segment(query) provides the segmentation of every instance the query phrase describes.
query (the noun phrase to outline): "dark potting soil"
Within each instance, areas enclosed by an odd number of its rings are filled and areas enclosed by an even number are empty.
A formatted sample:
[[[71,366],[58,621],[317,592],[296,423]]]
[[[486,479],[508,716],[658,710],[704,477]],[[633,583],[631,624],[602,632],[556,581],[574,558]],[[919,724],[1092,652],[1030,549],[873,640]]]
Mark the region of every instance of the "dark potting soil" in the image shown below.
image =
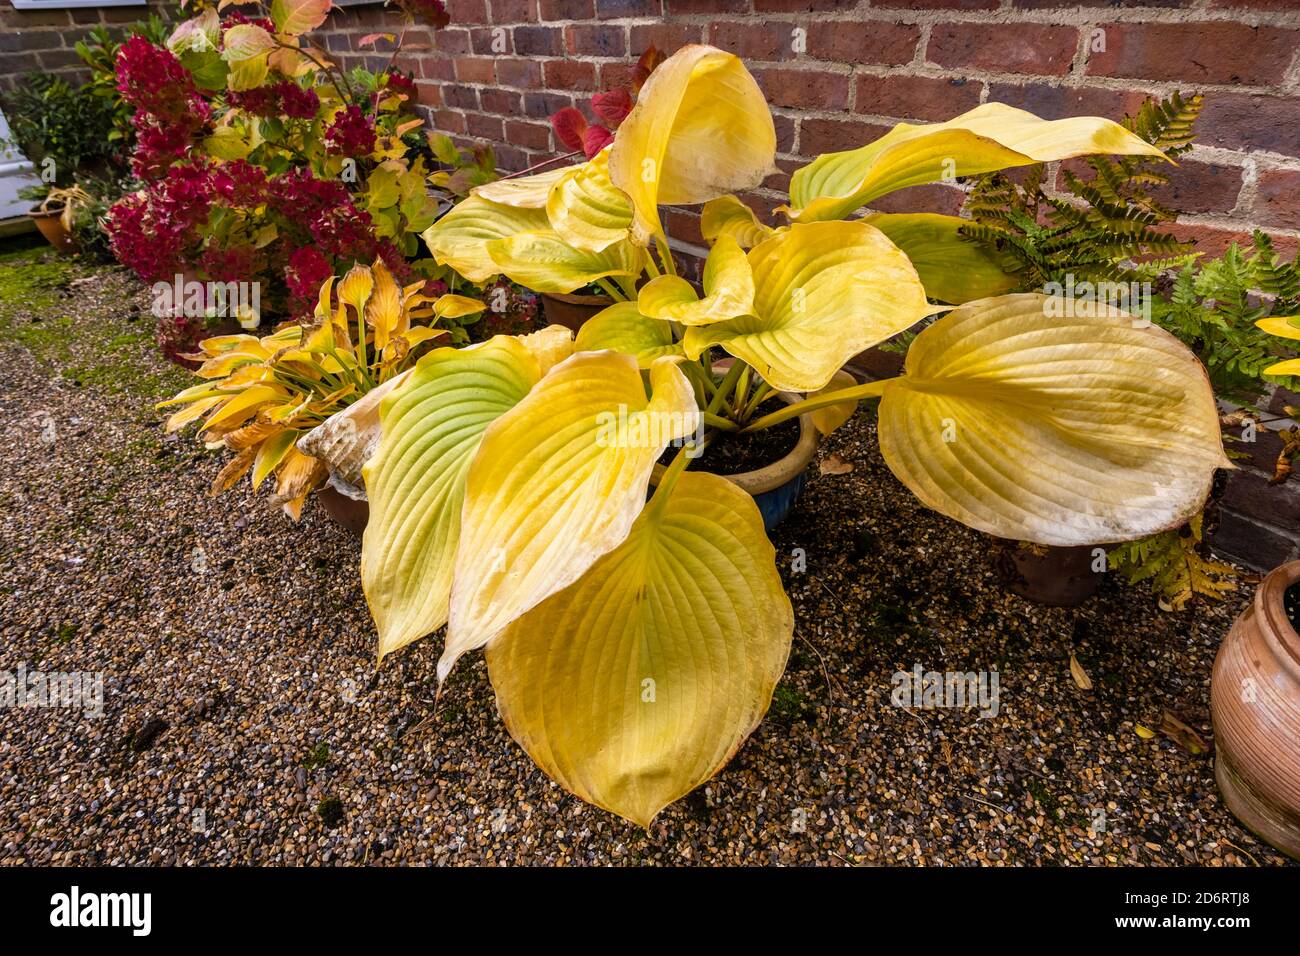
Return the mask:
[[[743,435],[724,433],[718,434],[709,444],[703,456],[691,462],[689,468],[694,471],[708,471],[716,474],[731,475],[758,469],[780,460],[794,448],[799,438],[799,419],[792,419],[774,427]],[[659,461],[666,465],[672,461],[678,451],[677,447],[669,447]],[[774,406],[763,411],[776,410]]]
[[[1293,628],[1300,632],[1300,581],[1288,587],[1284,593],[1284,606],[1289,620]]]

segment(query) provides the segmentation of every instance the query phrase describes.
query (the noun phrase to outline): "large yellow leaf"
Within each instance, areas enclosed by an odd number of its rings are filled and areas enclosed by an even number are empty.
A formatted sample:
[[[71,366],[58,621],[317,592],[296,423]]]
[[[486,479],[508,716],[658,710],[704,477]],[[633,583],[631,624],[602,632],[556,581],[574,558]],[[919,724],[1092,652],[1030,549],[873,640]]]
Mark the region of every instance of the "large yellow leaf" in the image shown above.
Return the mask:
[[[749,249],[775,234],[776,230],[760,222],[753,209],[731,194],[707,202],[701,212],[701,233],[706,240],[712,242],[722,235],[731,235],[744,249]]]
[[[985,103],[944,123],[916,125],[903,122],[874,142],[854,150],[824,154],[794,174],[790,188],[790,204],[785,209],[792,220],[805,222],[840,218],[876,198],[901,188],[1012,167],[1094,154],[1144,155],[1162,157],[1163,153],[1113,121],[1096,117],[1078,117],[1049,121],[1001,103]]]
[[[363,469],[371,513],[363,540],[361,568],[363,587],[379,633],[379,659],[446,624],[454,563],[459,543],[466,475],[487,426],[517,404],[542,377],[535,357],[516,339],[499,335],[480,346],[466,349],[440,348],[421,359],[408,382],[382,402],[383,433],[378,449]]]
[[[957,217],[926,213],[910,214],[874,214],[862,220],[879,229],[908,256],[915,268],[929,297],[947,303],[956,304],[1007,293],[1018,285],[1018,277],[1002,270],[997,257],[982,245],[962,237],[958,229],[968,222]]]
[[[481,283],[498,274],[500,269],[486,248],[490,242],[522,233],[548,229],[548,222],[544,208],[517,208],[489,201],[477,196],[469,196],[421,234],[437,263],[450,266],[471,282]]]
[[[533,175],[502,179],[475,187],[471,194],[491,202],[518,208],[535,209],[545,209],[552,186],[560,179],[581,166],[562,166]]]
[[[774,552],[753,499],[727,480],[711,474],[687,472],[669,489],[661,488],[618,548],[598,560],[582,578],[515,622],[487,648],[488,667],[501,714],[512,735],[547,774],[572,793],[644,827],[664,807],[716,774],[760,721],[786,662],[793,632],[793,612],[774,564]]]
[[[672,358],[657,359],[649,371],[652,396],[648,400],[635,358],[614,352],[577,353],[553,368],[525,399],[490,426],[468,475],[446,646],[437,670],[443,679],[461,654],[487,643],[513,620],[580,577],[594,561],[622,543],[643,504],[653,465],[668,443],[698,430],[700,415],[691,386]]]
[[[613,184],[629,196],[634,210],[633,237],[641,246],[664,234],[657,208],[659,204],[695,204],[756,186],[775,169],[775,128],[763,94],[738,57],[709,46],[687,45],[655,69],[639,93],[636,105],[619,127],[610,153],[609,170]]]
[[[670,323],[642,315],[633,301],[616,303],[585,322],[579,329],[574,344],[576,351],[596,351],[608,349],[634,356],[642,369],[649,368],[655,359],[665,356],[682,354],[681,344],[674,342],[673,328]]]
[[[797,225],[761,243],[747,254],[755,286],[754,315],[687,329],[683,344],[688,357],[697,358],[709,345],[717,345],[753,366],[768,383],[779,390],[814,391],[823,388],[851,356],[904,330],[932,312],[914,268],[905,255],[878,230],[862,222],[831,222]]]
[[[735,238],[725,234],[718,237],[707,257],[702,277],[705,295],[702,300],[686,280],[676,276],[661,276],[651,280],[639,291],[638,303],[641,313],[652,318],[676,321],[688,326],[705,325],[750,314],[754,307],[755,286],[751,268],[745,252]]]
[[[628,239],[632,218],[632,208],[628,196],[611,183],[608,166],[609,149],[605,149],[586,163],[568,170],[551,187],[546,205],[551,228],[562,240],[578,249],[599,252],[620,241]]]
[[[567,293],[604,277],[612,276],[633,278],[640,275],[644,267],[645,251],[628,240],[619,241],[600,252],[583,251],[568,244],[552,231],[539,230],[496,240],[487,244],[487,250],[498,271],[513,280],[538,292]]]
[[[894,474],[931,508],[990,534],[1051,545],[1092,545],[1132,539],[1180,525],[1202,507],[1216,468],[1231,467],[1223,453],[1215,400],[1205,371],[1190,351],[1169,333],[1115,310],[1083,302],[1076,317],[1059,317],[1058,301],[1039,294],[1019,294],[972,302],[953,311],[916,336],[906,359],[906,374],[885,384],[878,412],[881,453]]]

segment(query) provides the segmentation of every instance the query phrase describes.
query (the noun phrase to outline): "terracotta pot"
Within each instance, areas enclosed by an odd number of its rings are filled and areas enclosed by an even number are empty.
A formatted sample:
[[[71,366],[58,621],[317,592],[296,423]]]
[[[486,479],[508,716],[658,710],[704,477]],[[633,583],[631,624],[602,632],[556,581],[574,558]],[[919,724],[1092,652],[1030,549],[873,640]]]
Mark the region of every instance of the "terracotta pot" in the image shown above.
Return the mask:
[[[1216,779],[1227,806],[1253,833],[1294,859],[1300,860],[1300,639],[1283,606],[1286,589],[1300,581],[1300,561],[1293,561],[1273,571],[1262,581],[1250,605],[1239,616],[1219,649],[1213,670],[1211,700],[1216,756]]]
[[[316,494],[317,500],[334,521],[356,536],[362,535],[368,522],[369,514],[368,501],[354,499],[327,485],[318,490]]]
[[[1011,542],[1002,542],[997,557],[998,569],[1009,590],[1033,602],[1053,606],[1075,606],[1095,593],[1100,584],[1102,575],[1093,569],[1095,557],[1093,546],[1064,547],[1045,547],[1039,553]]]
[[[547,323],[563,325],[576,333],[587,320],[615,303],[612,298],[602,295],[582,295],[541,293],[543,317]]]
[[[63,210],[60,208],[52,211],[30,211],[28,214],[44,237],[56,250],[66,254],[74,252],[79,248],[73,235],[64,225],[62,221]]]

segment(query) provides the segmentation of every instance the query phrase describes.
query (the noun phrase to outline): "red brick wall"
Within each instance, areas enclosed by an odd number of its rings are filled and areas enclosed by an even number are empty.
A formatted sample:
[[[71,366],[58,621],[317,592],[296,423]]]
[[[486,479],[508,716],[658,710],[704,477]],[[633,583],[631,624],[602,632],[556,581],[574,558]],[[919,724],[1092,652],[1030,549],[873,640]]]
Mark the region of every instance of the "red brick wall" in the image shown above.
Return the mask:
[[[1091,113],[1118,119],[1151,94],[1201,91],[1208,97],[1197,148],[1176,172],[1166,198],[1187,212],[1182,231],[1213,253],[1257,224],[1279,237],[1282,249],[1295,249],[1300,223],[1300,0],[1077,0],[1069,4],[1058,0],[450,0],[453,25],[431,36],[416,31],[428,48],[403,60],[418,76],[422,110],[435,126],[455,136],[493,143],[502,169],[517,170],[556,154],[546,116],[564,105],[586,106],[588,94],[620,83],[633,59],[652,43],[668,53],[689,42],[708,42],[743,56],[773,105],[781,165],[788,173],[820,152],[862,145],[899,120],[943,120],[988,99],[1002,101],[1050,118]],[[377,7],[335,11],[324,39],[347,62],[356,38],[395,18]],[[909,189],[879,201],[880,209],[955,211],[963,197],[956,187],[939,185]],[[763,210],[779,204],[787,177],[778,175],[748,199]],[[698,217],[685,209],[670,216],[674,235],[698,242]],[[794,29],[806,30],[806,53],[793,51]],[[1104,38],[1104,50],[1093,50],[1093,38]]]
[[[76,42],[83,39],[91,28],[98,25],[122,26],[146,19],[152,11],[166,19],[172,16],[177,4],[163,0],[150,0],[149,6],[33,10],[16,10],[10,3],[0,0],[0,87],[9,88],[26,73],[39,70],[69,75],[70,79],[84,74],[83,66],[74,49]]]

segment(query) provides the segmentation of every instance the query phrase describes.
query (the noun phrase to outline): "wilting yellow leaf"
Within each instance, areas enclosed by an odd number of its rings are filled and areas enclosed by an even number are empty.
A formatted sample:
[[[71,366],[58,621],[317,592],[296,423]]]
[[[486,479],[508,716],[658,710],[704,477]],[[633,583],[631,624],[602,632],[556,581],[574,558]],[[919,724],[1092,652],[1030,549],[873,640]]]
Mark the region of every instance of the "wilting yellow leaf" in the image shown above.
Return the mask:
[[[995,536],[1050,545],[1108,544],[1179,526],[1202,507],[1216,468],[1231,466],[1222,452],[1216,403],[1204,369],[1189,350],[1169,333],[1098,304],[1084,303],[1071,318],[1057,315],[1063,301],[1038,294],[1018,294],[973,302],[952,311],[916,336],[907,356],[905,376],[885,382],[879,410],[880,449],[891,470],[928,507]]]
[[[829,435],[850,419],[857,410],[858,400],[852,400],[815,409],[809,412],[813,423],[819,433],[824,436]],[[858,384],[854,376],[843,370],[835,372],[830,383],[824,389],[806,396],[810,399],[815,399],[838,390],[855,386]]]
[[[470,297],[454,294],[446,294],[439,297],[434,304],[434,315],[439,318],[456,318],[481,312],[486,309],[486,304],[479,300]]]
[[[852,463],[847,461],[837,454],[832,454],[823,460],[819,465],[818,471],[820,475],[842,475],[852,472],[854,467]]]
[[[750,314],[754,307],[755,286],[751,268],[745,252],[734,237],[723,235],[717,239],[706,260],[702,278],[705,296],[702,300],[687,281],[677,276],[661,276],[651,280],[639,291],[638,304],[641,313],[652,318],[676,321],[688,326],[705,325]]]
[[[717,345],[750,364],[775,389],[813,392],[824,387],[851,356],[908,328],[932,311],[910,260],[878,230],[861,222],[831,222],[795,226],[761,243],[748,254],[755,287],[754,315],[687,329],[683,343],[687,355],[694,360],[708,345]]]
[[[297,445],[301,452],[321,461],[335,477],[358,489],[363,486],[362,470],[380,444],[382,432],[380,415],[382,403],[387,396],[403,386],[413,375],[413,368],[404,372],[371,390],[351,405],[334,414],[302,436]]]
[[[635,106],[619,127],[610,153],[609,172],[613,183],[630,197],[634,212],[632,234],[641,246],[665,234],[658,215],[659,204],[696,204],[757,186],[774,168],[776,133],[763,93],[738,57],[709,46],[690,45],[683,47],[654,70],[640,92]]]
[[[617,242],[627,240],[632,220],[632,209],[629,198],[610,181],[608,166],[609,149],[605,149],[586,163],[568,170],[551,187],[546,207],[552,230],[565,242],[581,250],[600,252]]]
[[[669,489],[660,489],[620,546],[597,560],[579,580],[516,621],[487,648],[488,667],[501,714],[512,735],[547,774],[575,795],[646,827],[660,810],[716,774],[761,720],[788,657],[794,617],[775,567],[775,556],[752,498],[722,477],[687,472]]]
[[[749,249],[775,234],[777,230],[759,222],[752,208],[733,195],[726,195],[705,203],[701,213],[701,232],[706,241],[713,242],[721,235],[729,235],[737,241],[742,248]]]
[[[644,267],[644,251],[627,240],[618,242],[599,252],[584,251],[565,243],[552,231],[540,231],[524,233],[490,242],[486,248],[496,267],[496,271],[537,292],[567,293],[604,277],[613,276],[633,278],[640,275]]]
[[[929,297],[946,303],[959,304],[976,299],[1009,293],[1020,282],[1017,276],[1003,271],[997,257],[981,244],[962,238],[958,229],[968,222],[957,217],[925,213],[910,214],[878,214],[865,217],[864,221],[878,228],[908,256],[915,268]]]
[[[420,360],[407,384],[382,402],[383,439],[363,470],[371,514],[363,539],[361,570],[363,586],[379,633],[379,658],[441,627],[446,621],[455,556],[460,539],[460,522],[466,475],[486,428],[523,398],[542,376],[535,358],[517,339],[499,335],[476,348],[435,350]]]
[[[787,213],[793,221],[806,222],[841,218],[880,196],[905,187],[1018,166],[1095,154],[1163,156],[1160,151],[1113,121],[1095,117],[1078,117],[1048,121],[1001,103],[985,103],[945,123],[916,125],[902,122],[876,141],[854,150],[824,154],[793,174]]]
[[[383,351],[391,338],[401,336],[409,326],[409,319],[403,305],[402,290],[380,258],[376,259],[371,269],[374,279],[374,287],[365,309],[365,321],[374,329],[374,347]]]
[[[253,469],[252,483],[255,490],[278,467],[300,434],[299,430],[280,427],[280,431],[268,438],[258,447]]]
[[[672,324],[641,315],[636,302],[620,302],[604,310],[585,322],[578,331],[574,344],[576,351],[595,351],[607,349],[635,356],[641,369],[649,368],[655,359],[668,355],[681,355],[681,343],[674,343]]]
[[[285,396],[284,390],[270,385],[256,385],[233,394],[230,399],[215,410],[203,424],[204,430],[210,430],[220,426],[230,431],[257,412],[258,406]]]
[[[517,208],[489,201],[479,196],[470,196],[423,232],[422,236],[432,255],[439,264],[450,266],[472,283],[482,283],[501,271],[486,248],[490,242],[522,233],[549,229],[549,222],[543,208]]]
[[[1263,370],[1263,374],[1276,376],[1295,375],[1300,375],[1300,359],[1289,359],[1270,366]]]
[[[625,538],[643,504],[653,465],[668,443],[698,430],[700,415],[692,388],[672,358],[657,359],[649,371],[652,396],[648,400],[636,359],[617,352],[577,353],[552,369],[524,400],[489,426],[469,472],[462,515],[462,536],[453,583],[448,638],[437,672],[443,679],[461,653],[482,646],[515,619],[581,576],[595,560],[615,547]]]
[[[574,333],[565,326],[552,324],[538,331],[516,337],[523,346],[529,350],[538,362],[541,375],[546,374],[556,365],[574,353]]]
[[[492,203],[523,209],[546,209],[549,192],[557,181],[580,166],[560,166],[533,175],[507,178],[474,187],[470,194]]]

